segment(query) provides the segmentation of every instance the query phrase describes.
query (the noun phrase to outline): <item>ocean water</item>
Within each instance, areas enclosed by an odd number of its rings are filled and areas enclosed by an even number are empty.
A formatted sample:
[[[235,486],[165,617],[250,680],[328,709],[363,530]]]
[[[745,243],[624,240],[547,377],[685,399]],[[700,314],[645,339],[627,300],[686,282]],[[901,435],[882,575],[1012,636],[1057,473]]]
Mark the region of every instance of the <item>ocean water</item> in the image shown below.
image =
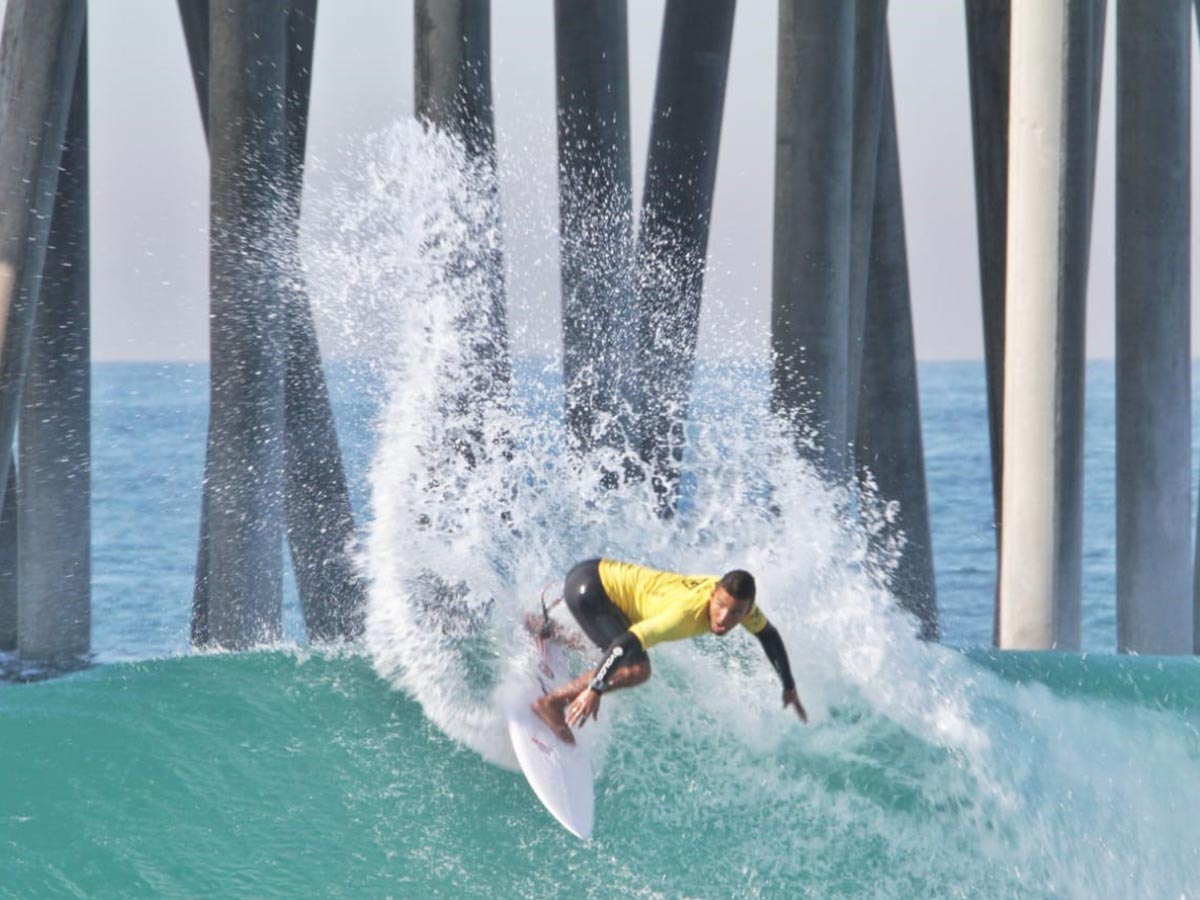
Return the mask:
[[[776,708],[777,689],[751,644],[663,647],[650,686],[606,701],[600,742],[596,838],[583,844],[558,827],[511,769],[452,666],[414,689],[380,661],[390,646],[376,634],[364,648],[305,648],[293,597],[286,610],[291,644],[243,654],[190,654],[187,629],[204,430],[205,370],[197,366],[100,365],[96,367],[94,668],[58,680],[0,687],[0,897],[225,896],[459,897],[463,896],[1178,897],[1200,893],[1200,831],[1194,812],[1200,793],[1200,673],[1194,660],[1142,659],[1112,655],[1112,588],[1097,565],[1085,615],[1087,655],[998,654],[989,650],[993,566],[979,364],[926,364],[921,369],[944,642],[924,647],[881,609],[840,609],[837,576],[826,570],[825,592],[791,600],[766,587],[763,605],[782,626],[813,724],[803,727]],[[359,517],[370,518],[370,463],[381,390],[348,367],[333,366],[331,377]],[[1089,540],[1104,536],[1105,509],[1089,457]],[[506,597],[515,610],[535,596],[532,586]],[[1111,366],[1094,364],[1092,381],[1111,380]],[[555,577],[549,565],[527,582]]]
[[[94,651],[101,662],[130,661],[186,652],[207,422],[208,367],[200,363],[103,363],[95,365],[93,463]],[[990,646],[996,566],[983,362],[922,362],[919,378],[942,642],[957,647]],[[1115,649],[1115,371],[1110,361],[1088,363],[1085,459],[1083,651],[1107,653]],[[384,386],[372,367],[335,361],[326,366],[354,506],[360,523],[369,518],[369,471]],[[286,585],[285,621],[288,638],[302,642],[304,633],[292,583]],[[523,365],[528,378],[555,383],[554,362],[538,358]],[[1194,454],[1200,472],[1200,403],[1194,413]],[[1192,380],[1200,388],[1199,366]]]
[[[95,366],[93,667],[59,679],[0,686],[0,897],[1200,897],[1200,668],[1195,661],[1114,655],[1112,364],[1089,364],[1083,654],[1005,654],[990,650],[995,558],[982,363],[926,363],[919,369],[943,642],[923,644],[887,589],[899,544],[872,542],[862,522],[886,524],[886,498],[854,497],[799,461],[767,412],[765,366],[708,363],[698,371],[679,517],[661,522],[644,483],[604,488],[601,470],[621,471],[619,448],[581,464],[565,452],[558,362],[551,354],[517,358],[511,395],[480,379],[475,357],[486,338],[479,274],[463,241],[488,243],[474,183],[450,148],[404,131],[368,143],[341,188],[367,202],[318,197],[334,237],[308,259],[314,303],[367,345],[358,361],[330,364],[329,379],[362,541],[355,554],[370,583],[366,636],[355,646],[307,647],[291,584],[286,587],[284,643],[241,654],[191,652],[187,637],[206,428],[207,368],[187,364]],[[743,634],[657,647],[649,685],[606,697],[592,736],[597,772],[596,837],[582,843],[555,824],[515,769],[497,703],[524,651],[519,620],[574,559],[599,553],[700,572],[743,565],[757,573],[762,606],[784,635],[810,725],[780,709],[778,684],[756,645]]]

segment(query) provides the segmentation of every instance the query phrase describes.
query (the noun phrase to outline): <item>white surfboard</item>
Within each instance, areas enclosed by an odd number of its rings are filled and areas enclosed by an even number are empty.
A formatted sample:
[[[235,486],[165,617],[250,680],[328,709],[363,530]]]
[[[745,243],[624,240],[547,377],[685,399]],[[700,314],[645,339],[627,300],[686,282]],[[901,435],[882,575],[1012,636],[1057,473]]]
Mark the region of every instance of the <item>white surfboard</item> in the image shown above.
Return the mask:
[[[590,753],[587,745],[579,740],[573,745],[565,744],[529,707],[537,696],[547,693],[567,680],[562,648],[554,642],[537,640],[537,657],[532,661],[537,671],[527,673],[527,685],[516,694],[508,712],[508,729],[513,748],[524,775],[538,798],[561,824],[576,836],[586,839],[592,835],[594,816],[594,779]]]

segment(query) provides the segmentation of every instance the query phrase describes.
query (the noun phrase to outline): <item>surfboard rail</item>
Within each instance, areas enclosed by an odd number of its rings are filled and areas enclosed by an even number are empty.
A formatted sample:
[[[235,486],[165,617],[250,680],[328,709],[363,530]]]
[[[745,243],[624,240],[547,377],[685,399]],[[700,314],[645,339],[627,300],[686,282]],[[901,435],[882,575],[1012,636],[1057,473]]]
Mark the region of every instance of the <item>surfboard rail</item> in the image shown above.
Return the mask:
[[[594,777],[590,750],[585,742],[577,741],[573,746],[564,742],[529,708],[536,698],[555,689],[568,679],[562,647],[552,640],[535,638],[533,650],[535,657],[532,677],[528,677],[525,689],[517,693],[508,713],[508,730],[513,749],[522,771],[536,796],[560,824],[573,834],[583,839],[591,838],[594,824]]]

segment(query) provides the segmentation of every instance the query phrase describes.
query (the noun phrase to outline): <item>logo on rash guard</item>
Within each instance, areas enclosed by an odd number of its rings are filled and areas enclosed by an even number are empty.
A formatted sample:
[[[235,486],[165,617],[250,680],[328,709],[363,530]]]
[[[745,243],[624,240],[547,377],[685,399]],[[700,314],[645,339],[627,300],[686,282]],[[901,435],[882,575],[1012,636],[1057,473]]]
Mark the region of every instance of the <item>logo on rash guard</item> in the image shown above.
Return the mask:
[[[606,678],[610,670],[615,665],[617,661],[624,653],[623,648],[619,645],[615,647],[599,673],[601,679]]]
[[[596,673],[589,684],[589,687],[599,693],[603,692],[607,686],[606,680],[610,672],[614,667],[619,659],[624,653],[623,649],[619,644],[613,648],[608,657]]]

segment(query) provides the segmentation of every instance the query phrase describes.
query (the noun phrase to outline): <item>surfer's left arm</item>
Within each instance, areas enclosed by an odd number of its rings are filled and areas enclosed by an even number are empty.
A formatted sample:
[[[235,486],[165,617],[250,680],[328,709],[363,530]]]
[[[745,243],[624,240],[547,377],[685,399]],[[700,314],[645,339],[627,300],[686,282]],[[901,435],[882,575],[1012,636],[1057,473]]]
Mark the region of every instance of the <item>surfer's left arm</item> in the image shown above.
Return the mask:
[[[589,718],[597,718],[602,695],[609,690],[636,686],[650,677],[650,664],[640,640],[634,632],[627,630],[617,637],[608,647],[603,660],[598,667],[568,686],[568,690],[574,692],[574,698],[565,711],[566,723],[572,727],[582,726]]]
[[[798,697],[794,680],[792,676],[786,650],[778,630],[768,622],[764,627],[754,633],[769,660],[783,683],[783,706],[794,708],[801,720],[807,722],[806,712]]]

